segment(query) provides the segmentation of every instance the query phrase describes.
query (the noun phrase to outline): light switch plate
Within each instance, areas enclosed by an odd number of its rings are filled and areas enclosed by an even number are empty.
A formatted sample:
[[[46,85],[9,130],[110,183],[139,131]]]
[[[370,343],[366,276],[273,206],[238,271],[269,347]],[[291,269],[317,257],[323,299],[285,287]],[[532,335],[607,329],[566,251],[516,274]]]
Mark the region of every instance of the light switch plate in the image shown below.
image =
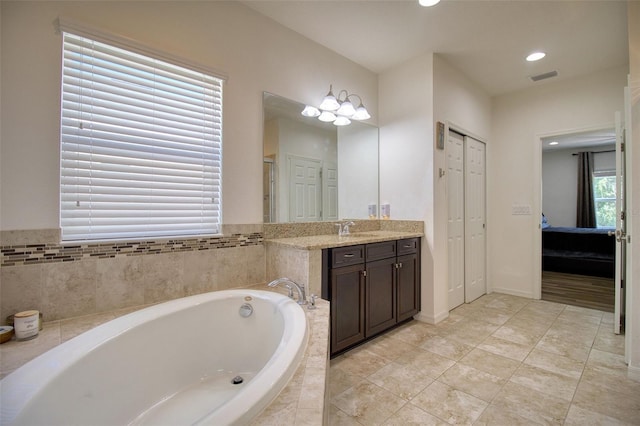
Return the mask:
[[[512,207],[512,215],[531,215],[531,207],[530,205],[518,204],[513,204]]]

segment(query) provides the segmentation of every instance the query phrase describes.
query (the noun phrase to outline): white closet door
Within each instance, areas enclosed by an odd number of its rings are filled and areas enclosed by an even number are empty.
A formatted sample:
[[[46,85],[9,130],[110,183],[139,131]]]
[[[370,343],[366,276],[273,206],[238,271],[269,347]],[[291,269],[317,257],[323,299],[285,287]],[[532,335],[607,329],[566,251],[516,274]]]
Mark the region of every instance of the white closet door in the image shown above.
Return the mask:
[[[469,303],[486,293],[486,268],[485,264],[486,254],[485,180],[485,144],[465,135],[464,140],[465,152],[465,210],[464,218],[465,240],[465,285],[465,302]]]
[[[465,279],[464,210],[464,137],[454,132],[449,132],[447,140],[447,184],[448,218],[447,232],[448,236],[448,289],[449,309],[453,309],[465,302]]]

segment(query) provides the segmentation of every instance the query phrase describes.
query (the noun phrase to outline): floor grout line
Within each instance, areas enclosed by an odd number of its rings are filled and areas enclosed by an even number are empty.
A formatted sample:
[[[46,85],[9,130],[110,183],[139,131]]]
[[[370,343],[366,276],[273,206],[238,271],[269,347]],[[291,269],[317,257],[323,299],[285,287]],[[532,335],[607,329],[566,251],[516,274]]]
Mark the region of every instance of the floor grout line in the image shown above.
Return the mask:
[[[391,359],[377,355],[385,360],[385,364],[363,379],[369,383],[378,387],[403,400],[403,404],[386,417],[384,421],[390,421],[409,404],[425,412],[425,409],[415,404],[417,396],[436,383],[465,394],[480,401],[485,405],[474,420],[474,422],[481,418],[492,405],[497,409],[506,410],[513,416],[523,418],[519,413],[494,404],[507,385],[511,383],[520,387],[529,388],[516,382],[512,381],[516,373],[523,365],[529,368],[541,371],[560,380],[566,380],[568,384],[575,378],[575,386],[572,391],[570,401],[550,393],[530,388],[531,390],[548,398],[555,398],[567,403],[561,421],[565,422],[573,404],[591,355],[591,351],[595,348],[596,342],[601,331],[605,325],[605,313],[595,317],[599,317],[594,336],[589,345],[584,361],[577,359],[572,355],[553,352],[544,347],[538,347],[552,329],[569,330],[573,327],[578,328],[582,325],[597,324],[589,322],[588,318],[584,318],[585,322],[580,322],[579,317],[590,317],[589,312],[595,310],[591,308],[584,308],[568,309],[568,305],[554,302],[543,301],[551,305],[563,305],[561,309],[557,310],[549,308],[545,309],[543,304],[538,309],[534,306],[538,301],[528,301],[516,309],[509,308],[509,302],[503,302],[507,308],[495,308],[488,306],[493,301],[485,299],[485,303],[476,305],[471,304],[456,313],[455,309],[452,312],[463,317],[454,323],[442,325],[440,330],[437,329],[440,325],[425,325],[425,330],[421,331],[416,328],[423,326],[412,323],[405,325],[402,329],[409,329],[414,324],[416,336],[411,338],[411,329],[403,339],[397,333],[390,333],[389,337],[409,346],[412,351],[421,351],[450,360],[454,363],[441,371],[430,383],[407,398],[402,397],[383,386],[379,386],[369,379],[384,367],[393,363],[398,364],[397,360],[403,355],[397,355]],[[518,363],[507,376],[499,376],[462,361],[474,350],[486,350],[480,347],[492,338],[504,341],[508,344],[522,345],[521,343],[495,336],[498,331],[508,325],[509,321],[517,317],[520,313],[534,317],[538,316],[553,315],[553,318],[544,329],[535,332],[535,341],[527,350],[525,356],[521,359],[516,359],[489,351],[488,353]],[[464,389],[460,389],[447,383],[446,373],[458,365],[468,367],[483,374],[488,374],[501,381],[495,392],[488,401],[473,394]],[[580,363],[580,375],[576,378],[570,374],[564,374],[555,369],[551,370],[537,364],[531,364],[526,362],[536,350],[551,356],[563,357],[570,361]],[[497,327],[485,337],[472,343],[464,342],[464,335],[460,335],[455,338],[449,337],[454,334],[456,329],[461,330],[467,324],[485,324],[480,326],[489,328],[493,326]],[[454,347],[451,354],[447,356],[424,347],[426,341],[437,337],[451,342]],[[495,309],[495,313],[498,317],[497,321],[501,321],[499,315],[505,314],[509,317],[500,324],[480,319],[473,315],[474,308],[487,314],[487,310]],[[455,345],[465,345],[472,348],[460,355],[455,354]],[[370,348],[376,344],[378,338],[366,344]],[[515,296],[503,296],[508,300],[519,299]],[[441,417],[434,413],[427,411],[431,415],[444,421]],[[352,388],[353,386],[336,395],[332,395],[332,399]],[[498,300],[499,296],[495,296],[493,300]],[[429,330],[433,326],[433,335]],[[580,346],[579,342],[574,342],[576,346]],[[528,306],[532,306],[529,310],[525,310]],[[341,410],[345,415],[349,416],[349,414]],[[582,313],[581,309],[588,309]],[[617,355],[614,351],[610,353]]]

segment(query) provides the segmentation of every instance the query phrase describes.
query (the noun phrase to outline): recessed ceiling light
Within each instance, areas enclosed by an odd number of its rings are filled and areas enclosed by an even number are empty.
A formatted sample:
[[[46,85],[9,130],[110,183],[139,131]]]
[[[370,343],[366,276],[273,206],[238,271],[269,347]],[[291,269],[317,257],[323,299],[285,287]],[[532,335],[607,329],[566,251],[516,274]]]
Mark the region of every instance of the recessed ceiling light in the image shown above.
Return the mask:
[[[530,62],[537,61],[545,57],[547,55],[543,52],[535,52],[533,53],[532,53],[526,57],[526,60]]]
[[[439,0],[419,0],[419,4],[424,7],[430,7],[435,5],[439,3],[441,1]]]
[[[553,141],[548,144],[551,146],[557,145],[560,143],[556,141]]]

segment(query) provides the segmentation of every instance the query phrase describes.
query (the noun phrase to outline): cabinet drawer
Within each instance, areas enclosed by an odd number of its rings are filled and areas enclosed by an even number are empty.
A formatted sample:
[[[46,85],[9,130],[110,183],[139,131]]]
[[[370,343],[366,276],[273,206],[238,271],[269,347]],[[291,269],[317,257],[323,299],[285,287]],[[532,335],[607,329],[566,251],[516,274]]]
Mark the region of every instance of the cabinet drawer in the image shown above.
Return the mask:
[[[331,267],[333,268],[356,264],[364,262],[364,245],[357,245],[353,246],[343,247],[339,248],[335,248],[331,250]]]
[[[369,261],[383,259],[396,256],[396,241],[387,241],[385,242],[366,244],[366,260]]]
[[[397,249],[398,255],[400,255],[416,253],[418,249],[418,238],[410,238],[412,239],[397,240]]]

